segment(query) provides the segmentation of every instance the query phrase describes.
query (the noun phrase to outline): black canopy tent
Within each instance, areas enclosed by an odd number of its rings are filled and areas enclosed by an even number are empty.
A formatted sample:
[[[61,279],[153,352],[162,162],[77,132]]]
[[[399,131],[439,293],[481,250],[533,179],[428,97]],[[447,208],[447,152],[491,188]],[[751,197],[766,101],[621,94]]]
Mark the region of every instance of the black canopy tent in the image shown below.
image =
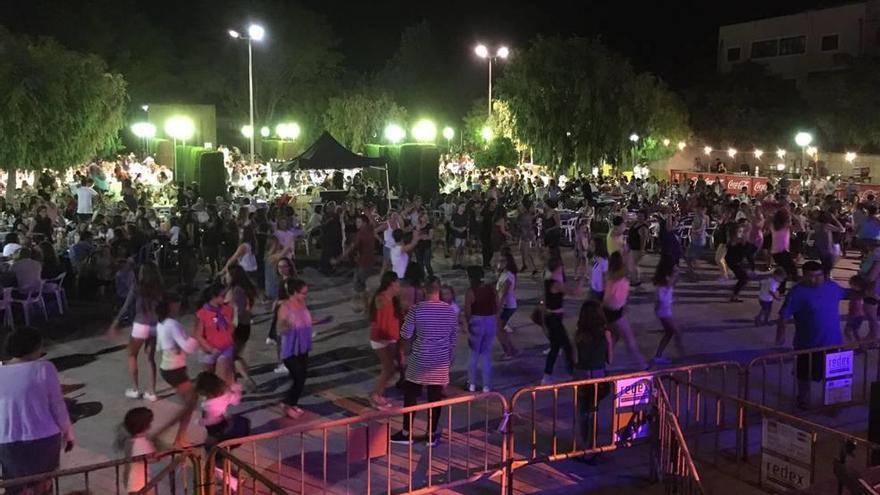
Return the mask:
[[[292,172],[296,170],[315,170],[338,169],[373,168],[385,170],[386,186],[386,194],[388,198],[388,207],[391,208],[390,191],[390,182],[387,161],[380,157],[367,157],[354,153],[343,146],[328,132],[324,131],[314,143],[301,154],[282,165],[281,170]]]

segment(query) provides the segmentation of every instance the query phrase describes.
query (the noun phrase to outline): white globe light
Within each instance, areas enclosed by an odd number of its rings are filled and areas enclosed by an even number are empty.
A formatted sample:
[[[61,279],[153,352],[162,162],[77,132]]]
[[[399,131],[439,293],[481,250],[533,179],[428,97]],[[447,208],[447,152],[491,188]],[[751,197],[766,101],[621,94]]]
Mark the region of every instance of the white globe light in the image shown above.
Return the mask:
[[[505,59],[509,56],[509,49],[505,46],[501,46],[497,51],[496,56],[500,58]]]
[[[295,140],[300,135],[301,130],[298,124],[293,122],[289,123],[282,123],[277,125],[275,131],[277,136],[282,139]]]
[[[249,138],[253,136],[253,128],[249,125],[245,125],[241,128],[241,132],[243,136]]]
[[[265,34],[264,28],[262,26],[255,24],[251,24],[248,29],[248,33],[249,37],[253,40],[258,41],[262,40]]]
[[[435,125],[431,120],[424,119],[417,122],[412,129],[412,136],[418,141],[425,142],[434,141],[437,134],[437,130]]]
[[[480,44],[475,47],[475,54],[481,58],[487,58],[488,56],[488,50],[486,46],[482,44]]]
[[[492,140],[494,136],[494,133],[490,126],[484,126],[481,130],[481,137],[487,142]]]
[[[167,134],[173,138],[185,141],[191,139],[195,131],[195,125],[191,118],[184,116],[173,116],[167,120],[164,127]]]
[[[795,139],[796,144],[801,147],[805,147],[809,145],[812,141],[812,135],[806,132],[800,132],[796,134]]]
[[[231,28],[228,32],[229,36],[236,39],[240,37],[240,33],[235,30],[231,30]]]
[[[781,158],[780,159],[784,158],[787,152],[783,149],[778,149],[776,152],[777,157]]]
[[[451,140],[454,136],[454,130],[450,127],[445,127],[442,132],[444,138],[448,140]]]
[[[703,150],[706,155],[710,155],[711,154],[713,150],[712,147],[708,146],[705,146]]]
[[[389,124],[384,131],[384,135],[386,140],[392,143],[397,143],[401,141],[405,138],[406,134],[405,130],[401,126],[397,124]]]
[[[269,127],[263,126],[260,130],[260,135],[265,138],[265,137],[269,137],[270,133],[270,131]]]
[[[784,163],[779,163],[776,165],[777,171],[783,172],[786,168],[786,164]]]
[[[728,156],[732,158],[737,154],[737,150],[736,149],[731,147],[727,151]]]
[[[132,133],[136,136],[143,139],[147,139],[155,137],[156,132],[156,128],[153,124],[145,122],[138,122],[131,126]]]
[[[758,159],[760,159],[763,154],[763,151],[759,149],[755,149],[754,152],[755,157]]]
[[[667,139],[663,139],[663,142],[662,140],[664,146],[669,146],[671,142],[670,139],[666,138]]]
[[[636,142],[639,140],[639,136],[635,133],[634,133],[629,136],[630,141],[635,142]]]
[[[857,154],[854,152],[846,152],[845,156],[845,160],[849,163],[851,163],[857,158]]]
[[[680,141],[678,144],[678,149],[681,150],[685,150],[683,149],[687,146],[686,145],[685,141]]]

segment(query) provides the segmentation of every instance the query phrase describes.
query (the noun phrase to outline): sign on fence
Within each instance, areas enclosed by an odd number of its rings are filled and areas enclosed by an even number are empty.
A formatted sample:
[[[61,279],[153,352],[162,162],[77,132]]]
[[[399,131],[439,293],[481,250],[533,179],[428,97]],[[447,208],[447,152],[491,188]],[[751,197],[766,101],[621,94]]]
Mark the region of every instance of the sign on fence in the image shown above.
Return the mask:
[[[614,419],[615,442],[627,442],[649,436],[648,406],[651,402],[653,377],[649,375],[615,381],[615,397],[617,409]]]
[[[815,434],[778,421],[764,417],[762,425],[762,443],[761,484],[778,491],[801,490],[809,487],[812,481],[814,454]]]
[[[651,376],[644,376],[639,377],[615,381],[617,406],[619,408],[641,405],[649,405],[651,397]]]
[[[824,405],[830,405],[850,402],[852,399],[852,381],[854,354],[852,350],[829,353],[825,354],[825,370]]]

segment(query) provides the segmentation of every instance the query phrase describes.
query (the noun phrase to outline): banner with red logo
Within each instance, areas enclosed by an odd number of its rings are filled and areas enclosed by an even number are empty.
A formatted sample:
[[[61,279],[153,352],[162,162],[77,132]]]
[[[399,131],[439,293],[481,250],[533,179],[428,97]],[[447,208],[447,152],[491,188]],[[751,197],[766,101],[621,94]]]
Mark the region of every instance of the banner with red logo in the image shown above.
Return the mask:
[[[763,193],[767,192],[768,178],[764,177],[753,177],[745,175],[731,174],[721,174],[705,173],[677,170],[670,170],[670,180],[680,182],[685,179],[695,181],[702,177],[708,185],[713,185],[716,179],[721,183],[727,194],[739,194],[744,186],[747,190],[747,193],[751,195]]]

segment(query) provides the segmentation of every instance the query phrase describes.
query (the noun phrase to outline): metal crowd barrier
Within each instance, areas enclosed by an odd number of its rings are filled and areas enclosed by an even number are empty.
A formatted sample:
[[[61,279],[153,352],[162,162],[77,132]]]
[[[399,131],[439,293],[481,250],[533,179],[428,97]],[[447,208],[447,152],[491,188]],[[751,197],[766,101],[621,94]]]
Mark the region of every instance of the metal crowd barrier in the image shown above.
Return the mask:
[[[329,421],[314,422],[225,442],[218,445],[207,458],[205,472],[212,473],[219,457],[235,449],[237,458],[247,462],[259,474],[287,493],[309,494],[324,493],[429,493],[470,483],[484,483],[488,490],[503,493],[506,481],[507,435],[503,433],[508,405],[504,396],[495,392],[476,395],[466,395],[435,402]],[[408,436],[414,442],[403,446],[391,443],[391,434],[401,430],[402,415],[410,415],[412,426]],[[425,434],[435,427],[430,414],[424,414],[433,408],[440,408],[441,413],[438,428],[440,443],[434,446],[426,442]],[[209,485],[207,494],[214,494],[215,486]]]
[[[286,495],[287,492],[267,478],[253,467],[224,449],[217,449],[215,454],[223,463],[220,479],[223,495],[244,492],[249,486],[252,494],[265,493],[272,495]],[[213,482],[209,487],[209,494],[214,486]],[[213,476],[213,473],[208,472],[205,477],[209,476]],[[235,472],[239,476],[233,476],[233,467]]]
[[[173,450],[160,453],[116,460],[7,480],[0,480],[0,493],[10,494],[23,493],[43,493],[37,487],[51,487],[51,492],[57,495],[69,493],[115,494],[120,495],[128,493],[126,475],[130,469],[143,469],[148,475],[148,486],[153,482],[154,491],[141,492],[146,494],[159,493],[163,495],[198,495],[200,491],[201,458],[195,450]]]
[[[880,380],[880,342],[870,342],[801,350],[766,355],[755,358],[745,367],[744,399],[785,411],[804,410],[866,403],[869,398],[869,387],[871,382]],[[802,386],[808,386],[811,392],[805,395],[810,400],[798,400],[798,378],[802,380]],[[821,406],[815,399],[820,387],[822,399]],[[757,390],[750,390],[753,385]]]
[[[825,426],[791,414],[699,385],[672,378],[665,387],[670,391],[671,403],[694,459],[717,470],[713,481],[725,483],[725,489],[734,492],[738,489],[759,489],[772,492],[803,490],[815,485],[837,486],[841,464],[851,457],[864,466],[870,465],[880,446],[857,436]],[[686,410],[694,411],[693,415],[687,416],[682,413]],[[841,449],[846,449],[846,456],[840,457]]]
[[[656,444],[654,456],[654,467],[658,480],[666,487],[666,493],[670,493],[686,495],[703,495],[705,491],[695,464],[673,408],[661,379],[655,379],[656,419]]]

